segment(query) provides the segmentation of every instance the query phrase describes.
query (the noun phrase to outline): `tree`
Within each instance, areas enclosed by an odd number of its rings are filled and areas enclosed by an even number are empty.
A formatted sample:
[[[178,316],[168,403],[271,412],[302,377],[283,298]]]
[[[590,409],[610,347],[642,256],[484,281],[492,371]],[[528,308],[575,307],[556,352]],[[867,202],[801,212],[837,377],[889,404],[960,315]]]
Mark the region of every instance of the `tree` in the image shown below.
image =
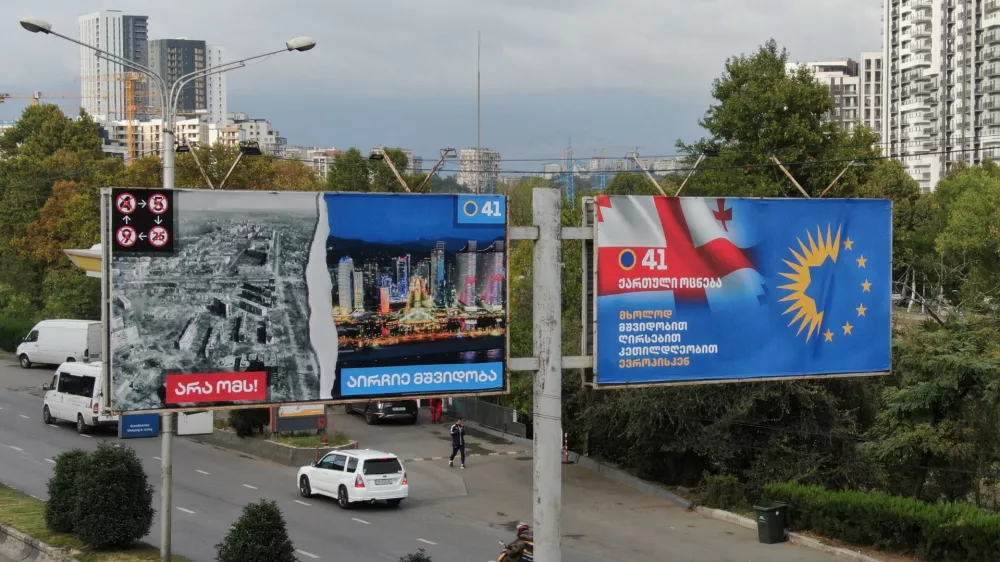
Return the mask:
[[[356,148],[352,147],[346,151],[335,156],[327,174],[327,191],[342,191],[367,192],[372,190],[369,166],[369,160]]]
[[[400,558],[398,562],[432,562],[432,558],[426,554],[424,548],[419,548],[417,553],[411,553],[407,555]]]
[[[404,192],[403,188],[385,160],[375,160],[369,162],[368,168],[372,177],[371,186],[371,190],[377,192]],[[404,171],[408,166],[409,162],[405,153],[401,150],[397,148],[386,148],[384,157],[390,159],[398,172],[406,179]],[[417,186],[411,185],[411,189]]]
[[[54,473],[47,483],[47,488],[49,499],[45,505],[45,517],[48,528],[56,532],[67,533],[73,532],[75,524],[75,511],[77,503],[77,479],[89,453],[79,449],[74,449],[60,454],[55,457]]]
[[[814,197],[819,195],[849,161],[878,156],[877,133],[861,126],[852,133],[844,131],[837,121],[828,118],[835,109],[829,87],[816,81],[810,71],[801,66],[790,73],[786,68],[788,54],[771,39],[751,55],[741,55],[727,59],[724,74],[713,82],[712,97],[716,100],[699,123],[708,132],[708,136],[690,145],[678,141],[678,148],[691,156],[689,161],[692,165],[700,153],[718,154],[705,162],[686,188],[688,195],[729,196],[801,196],[797,189],[769,159],[776,155],[806,191]],[[836,196],[848,196],[866,179],[867,169],[848,169],[833,191]]]
[[[286,523],[276,502],[262,499],[258,502],[246,505],[241,516],[230,529],[221,543],[216,545],[218,562],[293,562],[297,561],[293,544],[288,535]]]
[[[6,157],[23,157],[39,160],[55,155],[58,151],[85,152],[96,158],[101,158],[102,140],[99,126],[82,109],[77,120],[68,119],[58,106],[51,104],[42,104],[27,107],[17,123],[0,137],[0,152]]]
[[[74,514],[75,524],[74,535],[88,546],[99,549],[128,547],[148,534],[151,528],[155,511],[152,505],[154,489],[148,482],[141,460],[131,447],[104,442],[81,462],[80,473],[76,480],[77,498]]]

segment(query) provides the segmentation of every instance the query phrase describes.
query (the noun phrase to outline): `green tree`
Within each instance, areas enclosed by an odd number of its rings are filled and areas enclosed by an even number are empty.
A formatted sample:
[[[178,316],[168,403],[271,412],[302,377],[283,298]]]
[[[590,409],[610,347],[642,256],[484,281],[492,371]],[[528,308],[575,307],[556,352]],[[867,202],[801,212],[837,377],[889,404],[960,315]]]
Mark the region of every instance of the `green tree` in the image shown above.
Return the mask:
[[[385,160],[370,160],[368,168],[372,178],[371,185],[371,190],[378,192],[404,192],[403,188]],[[404,172],[409,163],[407,156],[403,151],[397,148],[385,148],[386,158],[391,160],[396,169],[408,184],[411,184],[411,178],[406,177]],[[411,190],[417,186],[410,185]]]
[[[245,505],[241,516],[233,525],[221,543],[216,545],[218,562],[293,562],[297,561],[293,544],[288,535],[286,523],[276,502],[262,499],[258,502]]]
[[[102,140],[99,127],[82,109],[77,120],[67,118],[58,106],[50,104],[43,104],[26,108],[18,122],[0,137],[0,150],[6,158],[23,157],[39,160],[55,155],[58,151],[85,152],[96,158],[101,158]]]
[[[327,175],[327,191],[341,191],[364,192],[372,191],[372,186],[368,159],[356,148],[352,147],[346,151],[335,156],[333,161],[330,165]]]
[[[53,475],[47,483],[47,490],[49,498],[45,505],[45,517],[48,528],[56,532],[67,533],[73,532],[75,524],[75,512],[77,501],[77,479],[89,453],[79,449],[75,449],[56,455]]]
[[[148,534],[151,528],[155,511],[152,506],[154,489],[148,482],[141,460],[131,447],[104,442],[81,462],[80,471],[76,481],[76,504],[74,512],[74,535],[90,547],[100,549],[128,547]]]

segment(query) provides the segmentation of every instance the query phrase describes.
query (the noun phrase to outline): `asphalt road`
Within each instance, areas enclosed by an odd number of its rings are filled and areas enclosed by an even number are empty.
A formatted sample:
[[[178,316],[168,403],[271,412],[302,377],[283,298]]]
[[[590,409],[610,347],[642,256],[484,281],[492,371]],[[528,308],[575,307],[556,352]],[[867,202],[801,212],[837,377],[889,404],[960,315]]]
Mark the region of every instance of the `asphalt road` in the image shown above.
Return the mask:
[[[214,560],[215,548],[246,504],[263,497],[277,501],[283,512],[300,560],[398,561],[400,557],[423,547],[435,562],[483,562],[497,559],[500,540],[511,540],[511,524],[531,519],[531,461],[525,455],[471,456],[468,470],[449,469],[445,460],[408,461],[412,497],[397,509],[380,506],[362,506],[346,512],[331,499],[298,497],[293,469],[175,437],[173,475],[173,551],[198,561]],[[760,545],[752,531],[689,513],[664,501],[648,496],[577,466],[564,466],[563,559],[569,562],[656,560],[725,562],[834,562],[834,557],[792,545]],[[50,426],[41,422],[41,384],[51,379],[51,368],[21,370],[10,355],[0,355],[0,481],[44,499],[55,455],[74,448],[94,449],[103,438],[118,442],[115,433],[80,436],[70,425]],[[361,441],[361,447],[388,450],[406,459],[450,454],[446,426],[430,425],[425,419],[415,426],[367,426],[358,417],[340,414],[331,425]],[[128,442],[142,458],[151,484],[160,488],[160,440],[135,439]],[[475,435],[469,439],[469,452],[517,451],[520,447]],[[159,518],[146,541],[159,545]]]

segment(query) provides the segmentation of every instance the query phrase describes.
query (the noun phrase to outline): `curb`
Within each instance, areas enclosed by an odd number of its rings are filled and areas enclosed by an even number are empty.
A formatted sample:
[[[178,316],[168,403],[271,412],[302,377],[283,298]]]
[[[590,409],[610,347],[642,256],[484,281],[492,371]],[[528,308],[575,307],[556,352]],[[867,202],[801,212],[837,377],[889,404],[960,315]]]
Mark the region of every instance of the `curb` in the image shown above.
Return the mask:
[[[355,440],[341,446],[314,447],[302,448],[255,437],[243,439],[237,437],[234,432],[216,428],[211,434],[183,436],[192,441],[237,453],[250,455],[260,459],[266,460],[287,466],[298,467],[307,465],[314,461],[317,455],[322,456],[329,452],[336,450],[360,448],[360,444]]]
[[[78,562],[68,554],[66,549],[55,548],[33,538],[5,525],[0,525],[0,555],[23,562]]]
[[[479,457],[504,456],[511,456],[528,454],[532,451],[511,451],[509,452],[477,453],[469,454],[465,455],[466,458]],[[451,458],[447,456],[439,456],[435,457],[413,458],[403,459],[403,462],[411,462],[432,461],[445,460]]]

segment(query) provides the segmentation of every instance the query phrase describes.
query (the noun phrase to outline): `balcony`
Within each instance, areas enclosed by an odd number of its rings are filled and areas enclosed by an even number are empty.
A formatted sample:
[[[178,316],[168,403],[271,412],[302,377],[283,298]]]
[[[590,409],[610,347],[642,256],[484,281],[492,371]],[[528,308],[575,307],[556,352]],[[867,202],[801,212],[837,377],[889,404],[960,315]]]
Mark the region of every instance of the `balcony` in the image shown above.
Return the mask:
[[[928,6],[917,10],[911,18],[911,22],[919,24],[925,23],[929,23],[932,21],[932,17],[931,8]]]
[[[932,49],[932,42],[928,40],[912,41],[909,48],[916,53],[929,53]]]
[[[1000,10],[1000,2],[997,0],[990,0],[984,4],[984,13],[989,14]]]
[[[930,37],[932,29],[930,25],[919,25],[911,28],[910,36],[916,38],[926,37]]]
[[[1000,27],[1000,12],[995,12],[982,18],[982,27],[985,29]]]
[[[984,87],[984,91],[990,93],[1000,93],[1000,81],[992,81],[986,83]]]

